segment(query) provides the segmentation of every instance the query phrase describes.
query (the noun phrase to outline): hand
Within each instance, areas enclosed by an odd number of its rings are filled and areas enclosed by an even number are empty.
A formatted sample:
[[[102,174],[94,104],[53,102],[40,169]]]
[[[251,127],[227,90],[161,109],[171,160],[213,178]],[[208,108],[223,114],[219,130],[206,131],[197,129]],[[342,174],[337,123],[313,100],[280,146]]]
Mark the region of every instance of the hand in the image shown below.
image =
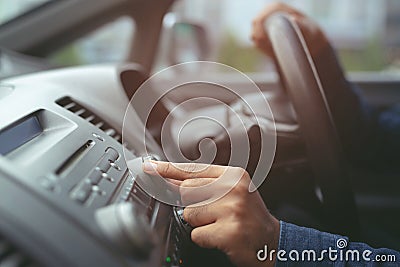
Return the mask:
[[[265,266],[273,266],[275,261],[260,262],[257,258],[257,252],[267,244],[268,250],[277,249],[280,229],[279,221],[270,214],[258,192],[251,193],[248,191],[251,180],[247,172],[241,168],[220,166],[215,165],[174,163],[152,161],[144,164],[144,171],[154,174],[154,169],[160,175],[175,184],[180,185],[180,191],[183,203],[191,203],[184,211],[184,219],[194,228],[191,234],[192,241],[204,248],[216,248],[226,253],[232,263],[240,267]]]
[[[267,55],[272,57],[273,53],[271,45],[268,37],[265,31],[265,22],[274,14],[281,12],[289,14],[299,26],[300,29],[309,47],[310,52],[313,57],[316,57],[322,52],[320,51],[329,46],[329,42],[325,35],[317,24],[309,18],[297,10],[285,4],[281,3],[276,3],[269,5],[253,20],[252,27],[252,32],[251,37],[256,47],[262,51]]]

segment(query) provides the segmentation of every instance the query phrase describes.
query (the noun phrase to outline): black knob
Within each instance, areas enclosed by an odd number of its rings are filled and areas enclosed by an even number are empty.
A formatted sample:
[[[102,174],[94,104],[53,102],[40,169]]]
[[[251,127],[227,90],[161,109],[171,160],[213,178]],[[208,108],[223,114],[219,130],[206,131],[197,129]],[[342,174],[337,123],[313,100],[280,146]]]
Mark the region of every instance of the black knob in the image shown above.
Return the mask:
[[[193,229],[193,227],[187,222],[185,220],[183,216],[184,208],[180,207],[174,207],[173,212],[174,210],[175,219],[177,222],[177,224],[180,229],[180,231],[186,236],[184,237],[191,241],[191,237],[190,236]]]

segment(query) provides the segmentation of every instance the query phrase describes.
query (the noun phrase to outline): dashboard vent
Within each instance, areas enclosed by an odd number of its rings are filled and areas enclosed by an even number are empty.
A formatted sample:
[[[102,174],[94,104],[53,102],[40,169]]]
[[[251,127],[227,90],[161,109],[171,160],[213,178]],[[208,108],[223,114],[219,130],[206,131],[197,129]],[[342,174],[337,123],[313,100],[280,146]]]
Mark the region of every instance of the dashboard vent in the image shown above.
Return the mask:
[[[122,136],[120,132],[111,126],[93,112],[86,108],[69,97],[65,97],[55,102],[59,105],[70,111],[75,114],[84,119],[95,126],[100,129],[113,138],[122,144]]]
[[[40,266],[38,265],[29,257],[20,251],[15,247],[9,243],[6,239],[0,237],[0,267],[36,267]]]

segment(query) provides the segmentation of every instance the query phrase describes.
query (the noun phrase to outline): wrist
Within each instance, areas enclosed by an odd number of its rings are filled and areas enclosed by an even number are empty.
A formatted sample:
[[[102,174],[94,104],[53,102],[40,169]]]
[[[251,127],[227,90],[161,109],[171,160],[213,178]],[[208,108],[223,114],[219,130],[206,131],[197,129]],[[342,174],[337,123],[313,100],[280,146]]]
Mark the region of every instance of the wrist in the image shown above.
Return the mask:
[[[271,234],[272,238],[269,245],[270,249],[271,250],[278,251],[280,235],[280,221],[274,217],[273,216],[272,230]],[[276,253],[274,253],[273,256],[271,263],[269,266],[274,266],[276,261]]]
[[[280,221],[271,215],[269,216],[272,218],[268,218],[267,222],[264,227],[265,231],[264,232],[265,236],[264,236],[262,248],[258,251],[257,256],[258,263],[253,266],[266,267],[266,266],[270,267],[274,266],[276,261],[276,254],[278,249],[280,236]]]

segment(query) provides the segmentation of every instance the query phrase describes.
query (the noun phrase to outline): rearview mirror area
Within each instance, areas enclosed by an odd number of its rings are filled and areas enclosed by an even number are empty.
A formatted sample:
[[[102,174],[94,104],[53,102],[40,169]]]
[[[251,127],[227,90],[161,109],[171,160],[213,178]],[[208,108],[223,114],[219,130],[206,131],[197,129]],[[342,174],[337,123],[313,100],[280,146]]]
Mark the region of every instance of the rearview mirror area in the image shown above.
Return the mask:
[[[169,65],[173,65],[191,61],[204,61],[209,59],[210,49],[207,31],[203,25],[190,21],[171,18],[170,20],[166,20],[165,26],[167,34],[167,60]]]

